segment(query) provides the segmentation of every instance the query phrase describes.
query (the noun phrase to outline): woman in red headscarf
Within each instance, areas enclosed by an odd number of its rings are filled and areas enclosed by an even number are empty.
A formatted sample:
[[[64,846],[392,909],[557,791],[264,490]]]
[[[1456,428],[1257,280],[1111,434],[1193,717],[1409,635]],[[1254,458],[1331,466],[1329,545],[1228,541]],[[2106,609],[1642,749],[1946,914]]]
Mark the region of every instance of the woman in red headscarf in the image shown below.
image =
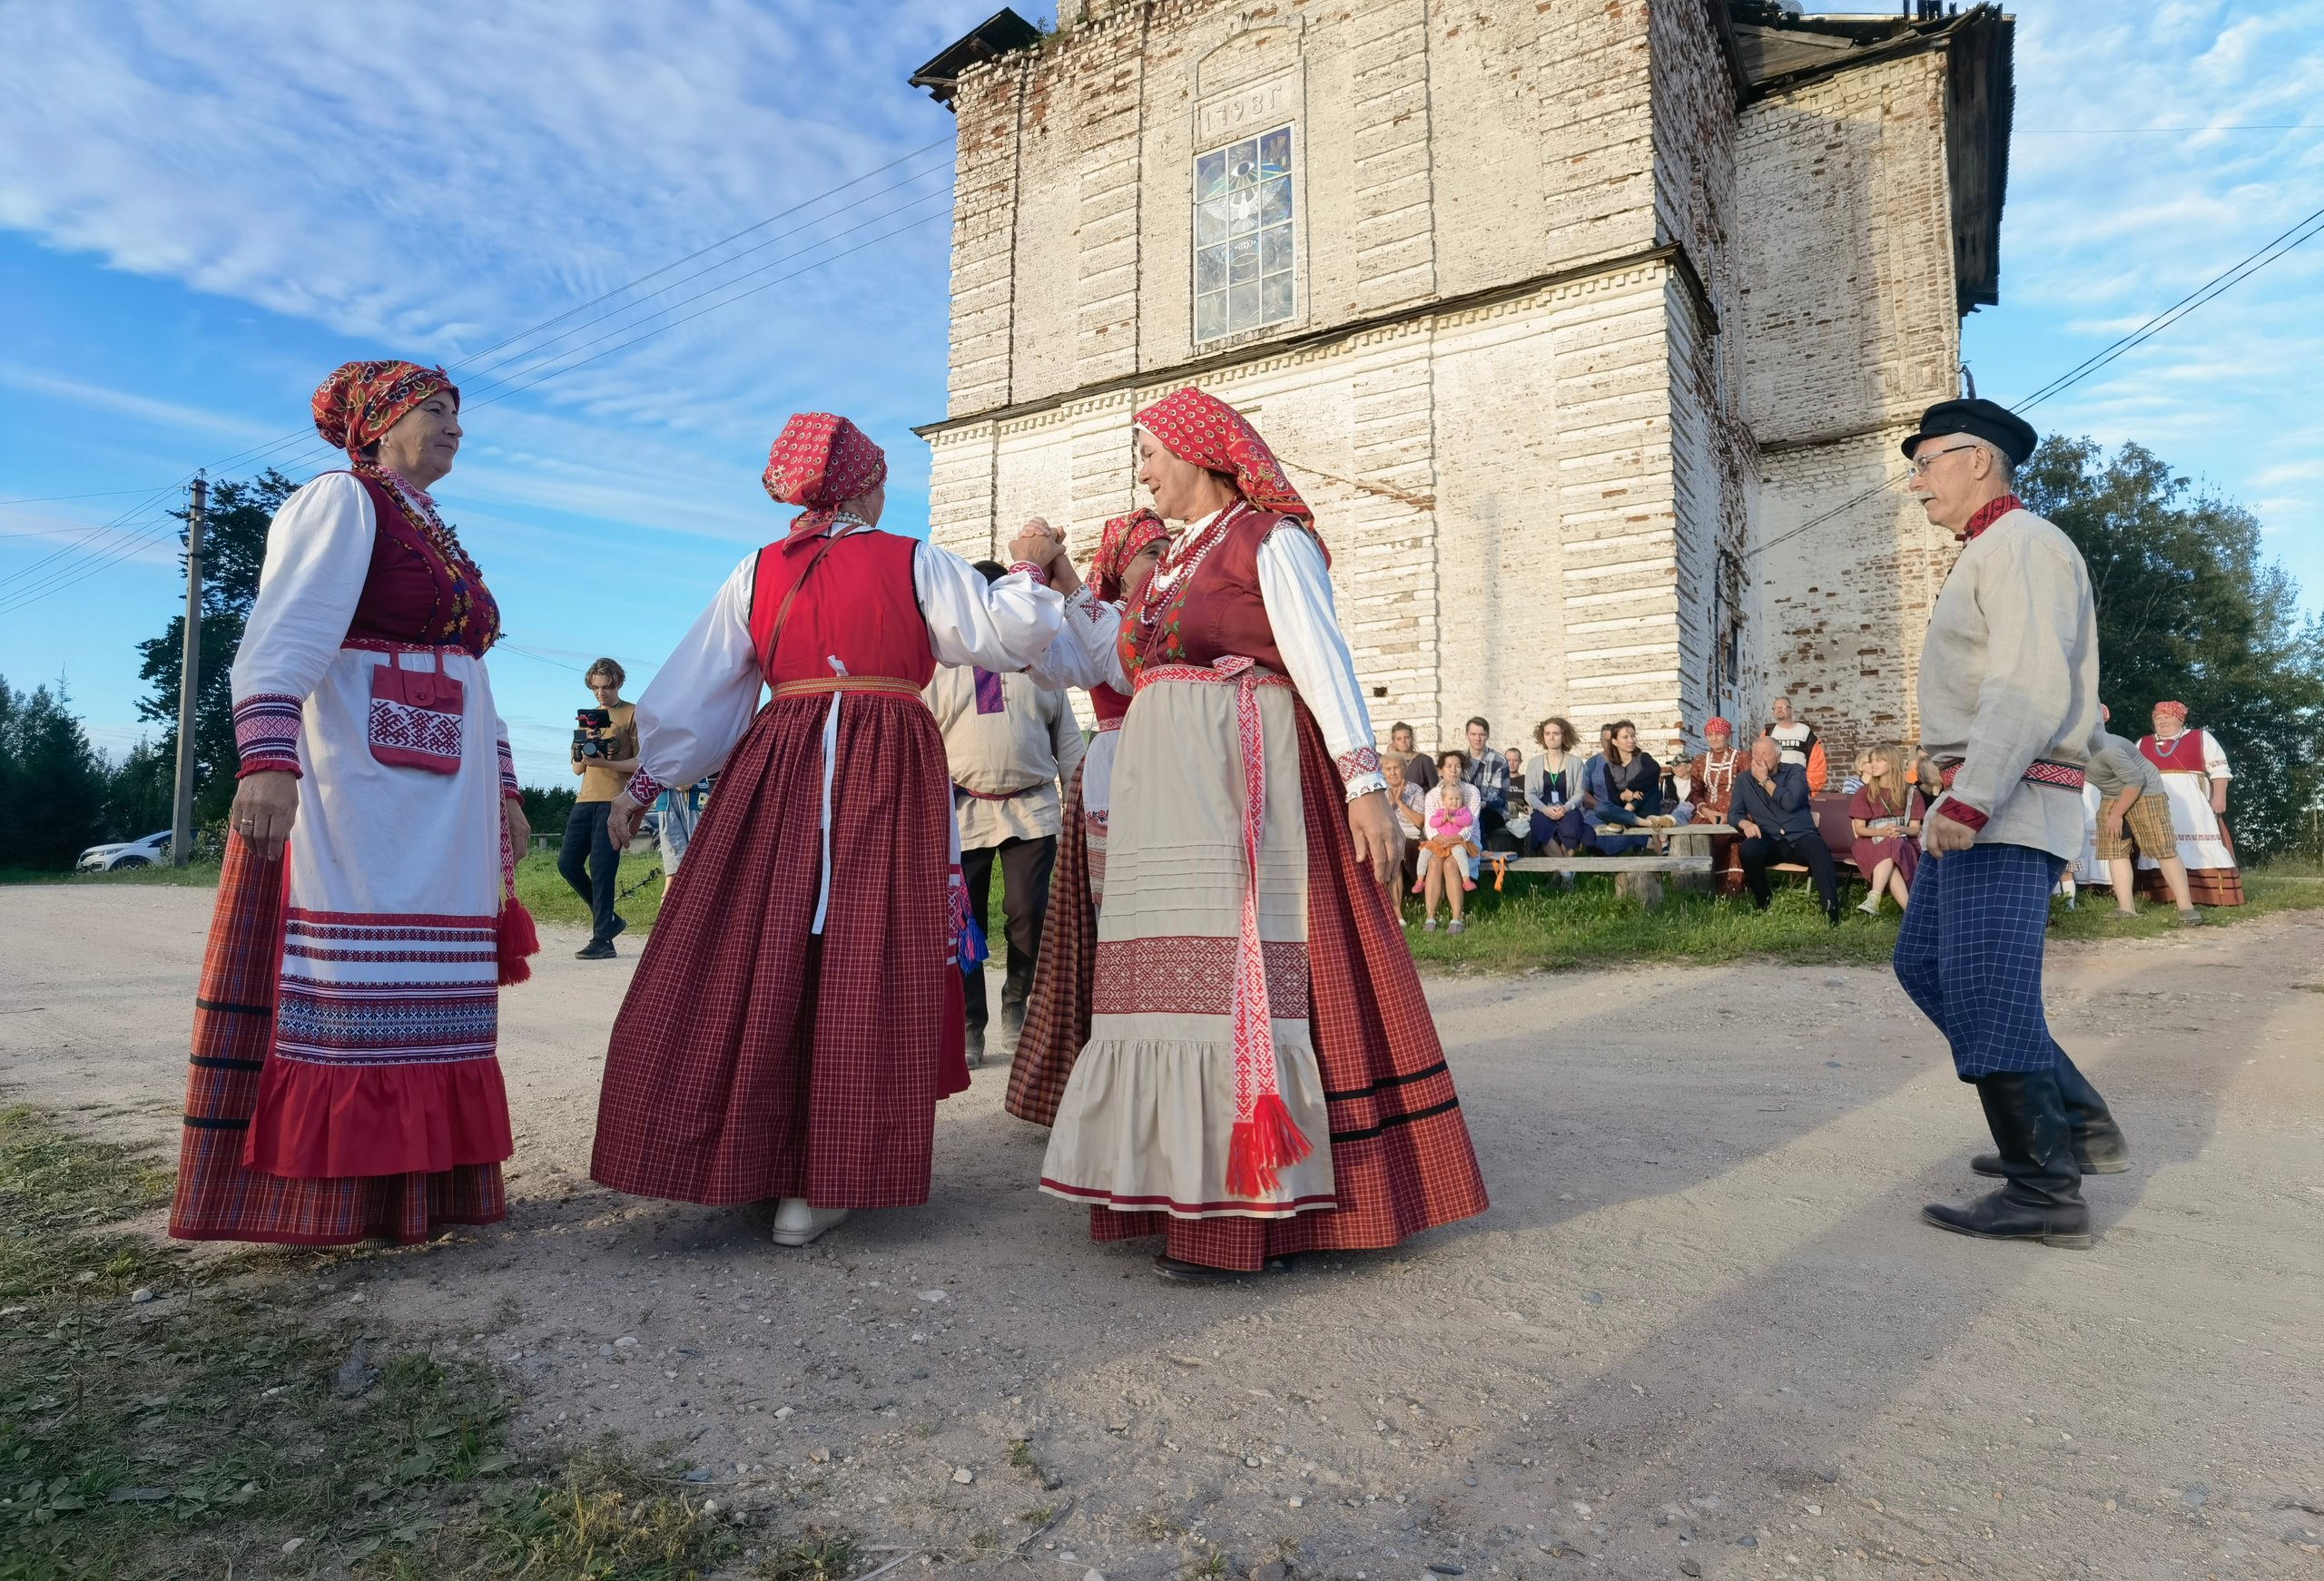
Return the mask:
[[[1050,1125],[1074,1061],[1089,1035],[1098,915],[1102,903],[1116,750],[1130,697],[1101,682],[1088,688],[1097,722],[1095,736],[1078,769],[1068,799],[1045,930],[1022,1029],[1014,1049],[1005,1106],[1009,1113],[1036,1124]],[[1108,521],[1090,566],[1089,598],[1076,604],[1068,618],[1089,618],[1095,603],[1113,606],[1116,619],[1124,601],[1137,598],[1169,542],[1169,528],[1155,512],[1143,507]]]
[[[260,586],[231,672],[240,771],[220,891],[197,994],[192,1062],[170,1232],[177,1237],[330,1245],[379,1236],[417,1242],[447,1224],[489,1223],[505,1213],[500,1164],[514,1150],[496,1046],[498,985],[522,979],[533,928],[512,897],[511,863],[528,836],[483,659],[499,632],[497,604],[427,490],[450,469],[461,438],[458,392],[443,372],[397,360],[345,364],[314,395],[317,430],[349,457],[348,469],[323,473],[287,500],[271,525]]]
[[[2198,906],[2238,907],[2244,902],[2239,865],[2225,819],[2231,768],[2214,734],[2207,730],[2188,728],[2188,705],[2173,699],[2156,702],[2152,711],[2152,733],[2139,740],[2139,751],[2162,772],[2192,900]],[[2154,898],[2167,898],[2170,892],[2153,856],[2141,852],[2138,880]]]
[[[939,663],[1020,671],[1058,635],[1063,604],[1023,567],[990,584],[968,563],[931,545],[879,530],[887,467],[881,449],[842,417],[794,415],[774,443],[763,481],[775,501],[804,507],[786,535],[740,563],[637,702],[641,767],[608,817],[616,845],[661,789],[721,771],[616,1018],[606,1062],[591,1173],[602,1184],[636,1194],[726,1206],[775,1198],[774,1240],[804,1246],[855,1209],[920,1204],[929,1192],[935,1101],[968,1086],[957,949],[966,914],[944,742],[920,693]],[[845,793],[862,784],[894,789],[877,798]]]
[[[1052,545],[1047,562],[1098,636],[1083,674],[1132,694],[1116,762],[1105,903],[1098,918],[1091,1030],[1059,1102],[1040,1184],[1045,1192],[1090,1205],[1093,1239],[1167,1236],[1157,1271],[1169,1278],[1206,1279],[1265,1269],[1296,1252],[1387,1247],[1421,1230],[1481,1213],[1487,1203],[1460,1105],[1389,895],[1402,853],[1353,661],[1335,621],[1326,560],[1308,510],[1251,424],[1216,398],[1187,388],[1139,412],[1140,477],[1164,517],[1190,523],[1122,613],[1081,601],[1068,559]],[[1042,666],[1062,680],[1061,651]]]

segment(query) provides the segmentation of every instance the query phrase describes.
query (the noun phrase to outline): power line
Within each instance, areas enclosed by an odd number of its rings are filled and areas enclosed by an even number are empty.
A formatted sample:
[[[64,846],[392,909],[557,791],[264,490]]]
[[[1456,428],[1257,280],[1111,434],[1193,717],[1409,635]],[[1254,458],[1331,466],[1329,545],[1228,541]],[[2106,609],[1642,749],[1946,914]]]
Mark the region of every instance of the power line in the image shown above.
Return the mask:
[[[2324,209],[2318,210],[2123,337],[2015,404],[2011,409],[2022,413],[2073,386],[2306,241],[2324,231]],[[1910,476],[1909,466],[1870,489],[1750,549],[1742,557],[1746,560],[1837,517],[1889,490]]]
[[[48,503],[99,497],[117,496],[133,494],[150,494],[157,491],[151,488],[132,488],[125,489],[51,496],[35,496],[0,500],[0,508],[8,508],[38,503]],[[172,485],[163,485],[164,488],[176,486]]]

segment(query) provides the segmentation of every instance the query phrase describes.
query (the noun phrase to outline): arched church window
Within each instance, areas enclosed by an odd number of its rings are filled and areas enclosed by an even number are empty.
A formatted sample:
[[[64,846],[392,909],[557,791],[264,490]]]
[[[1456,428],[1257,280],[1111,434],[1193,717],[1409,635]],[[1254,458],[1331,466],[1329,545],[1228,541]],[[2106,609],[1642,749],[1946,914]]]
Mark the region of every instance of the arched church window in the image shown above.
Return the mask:
[[[1295,300],[1294,273],[1295,250],[1291,130],[1287,125],[1197,156],[1195,173],[1195,338],[1197,342],[1217,339],[1293,319]]]

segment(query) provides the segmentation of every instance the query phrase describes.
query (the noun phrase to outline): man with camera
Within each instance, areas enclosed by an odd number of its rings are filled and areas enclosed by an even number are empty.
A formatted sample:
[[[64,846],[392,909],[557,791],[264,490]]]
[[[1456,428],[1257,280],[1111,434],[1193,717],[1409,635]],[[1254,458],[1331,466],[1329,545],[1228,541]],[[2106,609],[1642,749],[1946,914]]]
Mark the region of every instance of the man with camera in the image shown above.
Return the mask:
[[[626,925],[615,911],[619,855],[607,835],[607,817],[613,801],[639,766],[634,705],[620,700],[619,690],[626,676],[622,665],[609,656],[594,662],[585,677],[598,706],[577,711],[572,747],[572,769],[584,781],[567,821],[558,863],[559,872],[591,909],[592,929],[589,942],[576,954],[577,958],[590,960],[615,958],[613,939]]]

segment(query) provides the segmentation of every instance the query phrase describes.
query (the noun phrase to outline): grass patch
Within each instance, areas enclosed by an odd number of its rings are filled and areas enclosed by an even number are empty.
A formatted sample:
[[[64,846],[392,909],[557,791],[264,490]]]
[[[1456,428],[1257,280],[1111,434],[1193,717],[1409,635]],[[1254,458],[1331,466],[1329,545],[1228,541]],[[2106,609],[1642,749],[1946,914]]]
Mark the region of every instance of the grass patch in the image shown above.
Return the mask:
[[[181,868],[159,865],[113,872],[84,874],[49,869],[0,867],[0,885],[59,884],[102,886],[154,886],[216,888],[222,871],[219,861],[196,859]]]
[[[518,896],[537,921],[586,928],[590,920],[588,908],[558,872],[555,853],[540,852],[527,855],[517,865],[515,880]],[[658,915],[665,887],[658,852],[625,853],[620,865],[618,889],[633,891],[616,903],[616,911],[626,919],[631,936],[649,930]]]
[[[755,1574],[765,1581],[839,1581],[848,1575],[855,1561],[855,1540],[812,1529],[807,1535],[785,1549],[760,1562]]]
[[[1497,894],[1487,879],[1467,899],[1467,928],[1462,936],[1422,931],[1420,904],[1408,898],[1403,904],[1412,951],[1425,971],[1488,973],[1605,967],[1642,960],[1713,964],[1765,956],[1803,964],[1886,966],[1893,954],[1900,918],[1892,902],[1876,918],[1854,910],[1863,889],[1843,887],[1843,920],[1837,928],[1827,924],[1804,881],[1777,885],[1768,911],[1756,912],[1746,897],[1722,898],[1671,889],[1652,910],[1615,896],[1613,875],[1580,874],[1570,891],[1550,876],[1512,873]],[[2144,903],[2137,919],[2118,918],[2109,894],[2085,896],[2076,910],[2053,900],[2052,938],[2085,939],[2146,937],[2176,931],[2178,925],[2171,908]],[[2206,922],[2225,927],[2287,909],[2324,908],[2324,884],[2269,872],[2246,875],[2242,908],[2207,909]]]
[[[537,1467],[520,1466],[505,1444],[506,1403],[492,1374],[474,1358],[429,1352],[331,1306],[316,1275],[346,1253],[279,1252],[195,1271],[183,1252],[123,1231],[121,1222],[166,1200],[170,1173],[138,1151],[75,1139],[18,1106],[0,1111],[0,1581],[227,1575],[251,1578],[334,1572],[369,1578],[680,1581],[701,1575],[739,1549],[739,1536],[672,1485],[646,1477],[606,1448]]]

